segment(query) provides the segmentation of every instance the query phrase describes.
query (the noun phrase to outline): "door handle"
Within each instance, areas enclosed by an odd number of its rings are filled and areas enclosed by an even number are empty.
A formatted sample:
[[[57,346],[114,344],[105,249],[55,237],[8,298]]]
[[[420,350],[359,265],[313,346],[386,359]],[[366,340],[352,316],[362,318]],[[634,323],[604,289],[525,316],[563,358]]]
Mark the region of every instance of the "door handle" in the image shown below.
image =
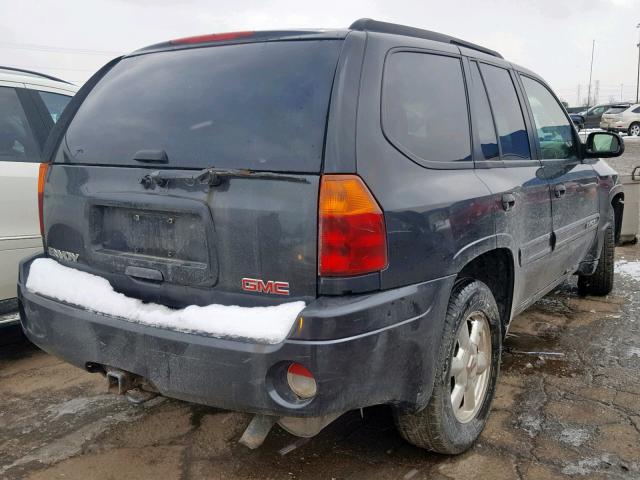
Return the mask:
[[[566,186],[563,184],[558,184],[554,186],[554,194],[556,198],[560,198],[566,194]]]
[[[502,196],[502,204],[504,211],[508,211],[512,210],[515,205],[516,201],[515,196],[511,193],[504,193]]]

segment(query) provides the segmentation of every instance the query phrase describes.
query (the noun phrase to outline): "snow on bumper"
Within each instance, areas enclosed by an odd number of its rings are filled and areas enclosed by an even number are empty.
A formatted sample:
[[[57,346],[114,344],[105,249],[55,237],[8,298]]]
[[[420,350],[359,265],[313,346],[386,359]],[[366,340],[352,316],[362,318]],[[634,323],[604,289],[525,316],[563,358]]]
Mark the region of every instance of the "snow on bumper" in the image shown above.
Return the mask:
[[[245,338],[271,344],[279,343],[286,338],[299,314],[305,308],[305,303],[300,301],[265,307],[250,307],[230,306],[214,304],[205,306],[192,305],[178,310],[154,303],[145,303],[140,300],[116,292],[107,280],[101,277],[64,266],[49,258],[38,258],[31,264],[26,286],[29,291],[99,313],[146,325],[185,332],[198,333],[220,338]]]

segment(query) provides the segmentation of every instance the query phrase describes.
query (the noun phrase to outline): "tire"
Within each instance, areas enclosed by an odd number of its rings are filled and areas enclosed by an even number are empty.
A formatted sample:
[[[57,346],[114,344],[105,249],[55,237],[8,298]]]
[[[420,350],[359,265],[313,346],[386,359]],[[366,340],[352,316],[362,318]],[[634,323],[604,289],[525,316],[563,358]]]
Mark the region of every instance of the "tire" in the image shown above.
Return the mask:
[[[640,136],[640,123],[632,123],[629,127],[627,132],[629,136]]]
[[[444,454],[459,454],[470,448],[481,433],[487,421],[499,374],[502,340],[500,315],[494,298],[489,288],[483,282],[467,279],[457,283],[452,290],[446,315],[443,336],[438,355],[437,371],[435,375],[433,392],[426,407],[420,411],[413,413],[395,410],[394,414],[396,425],[402,437],[410,443],[421,448]],[[466,391],[459,408],[454,411],[452,394],[458,386],[458,377],[453,375],[452,365],[454,356],[465,358],[465,352],[472,350],[473,343],[470,338],[467,350],[460,346],[458,334],[462,332],[462,327],[474,335],[475,322],[483,323],[486,319],[486,328],[475,345],[482,345],[489,338],[490,361],[481,361],[479,356],[474,360],[458,362],[459,366],[464,362],[480,371],[481,364],[486,365],[486,377],[482,378],[484,386],[482,398],[475,402],[475,412],[467,412],[471,417],[461,419],[466,400]],[[465,378],[477,378],[479,383],[483,374],[469,376],[468,369],[463,369]]]
[[[612,291],[614,278],[614,252],[615,248],[614,229],[612,224],[604,232],[603,243],[599,261],[595,272],[591,275],[579,275],[578,280],[578,287],[580,295],[606,296]]]

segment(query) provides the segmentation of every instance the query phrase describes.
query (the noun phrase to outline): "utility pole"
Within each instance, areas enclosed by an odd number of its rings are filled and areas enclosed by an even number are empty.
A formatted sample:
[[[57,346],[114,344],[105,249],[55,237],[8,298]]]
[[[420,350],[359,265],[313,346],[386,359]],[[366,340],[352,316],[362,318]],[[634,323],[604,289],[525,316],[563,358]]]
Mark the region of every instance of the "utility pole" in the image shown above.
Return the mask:
[[[636,103],[639,103],[640,85],[640,37],[637,45],[638,49],[638,71],[637,75],[636,94]],[[638,23],[636,27],[636,28],[640,28],[640,23]]]
[[[586,110],[588,111],[590,105],[591,95],[591,86],[592,78],[593,62],[594,56],[595,42],[595,38],[592,43],[592,50],[591,61],[590,72],[588,88],[588,92]],[[640,56],[639,58],[639,63],[640,61]],[[639,64],[639,69],[640,67],[640,62]],[[640,74],[640,69],[639,71],[639,76]],[[640,48],[639,46],[639,50],[640,52]]]

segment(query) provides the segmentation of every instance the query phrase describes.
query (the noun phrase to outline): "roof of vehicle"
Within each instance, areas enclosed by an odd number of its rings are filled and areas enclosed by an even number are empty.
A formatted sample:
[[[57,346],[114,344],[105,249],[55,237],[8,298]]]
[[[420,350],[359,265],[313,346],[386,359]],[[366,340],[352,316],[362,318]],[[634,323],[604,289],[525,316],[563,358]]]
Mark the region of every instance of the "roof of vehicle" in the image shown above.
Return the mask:
[[[470,49],[495,58],[503,59],[502,55],[496,51],[455,37],[436,32],[394,23],[384,22],[366,18],[362,18],[352,23],[348,29],[333,29],[329,30],[317,29],[258,31],[245,31],[207,34],[171,40],[142,48],[126,56],[133,56],[158,51],[175,50],[213,44],[246,43],[260,41],[328,39],[342,39],[351,31],[357,31],[381,33],[419,38],[455,45],[459,47]]]
[[[603,107],[626,107],[630,106],[630,104],[626,102],[620,102],[616,103],[601,103],[594,105],[588,108]]]
[[[67,91],[71,94],[75,93],[79,89],[76,85],[61,79],[42,73],[18,68],[5,66],[0,66],[0,81],[22,84],[27,88],[34,88],[41,87]]]
[[[446,43],[479,51],[488,55],[502,59],[504,58],[501,54],[494,50],[451,36],[440,33],[399,24],[379,21],[367,18],[363,18],[353,22],[349,28],[351,30],[393,34],[425,39],[439,42]]]
[[[171,40],[151,45],[137,50],[125,56],[126,57],[161,51],[175,50],[200,47],[208,45],[222,45],[227,44],[250,43],[262,41],[295,40],[332,39],[344,39],[349,32],[346,30],[333,30],[310,29],[306,30],[293,30],[251,31],[217,33],[193,36]]]

